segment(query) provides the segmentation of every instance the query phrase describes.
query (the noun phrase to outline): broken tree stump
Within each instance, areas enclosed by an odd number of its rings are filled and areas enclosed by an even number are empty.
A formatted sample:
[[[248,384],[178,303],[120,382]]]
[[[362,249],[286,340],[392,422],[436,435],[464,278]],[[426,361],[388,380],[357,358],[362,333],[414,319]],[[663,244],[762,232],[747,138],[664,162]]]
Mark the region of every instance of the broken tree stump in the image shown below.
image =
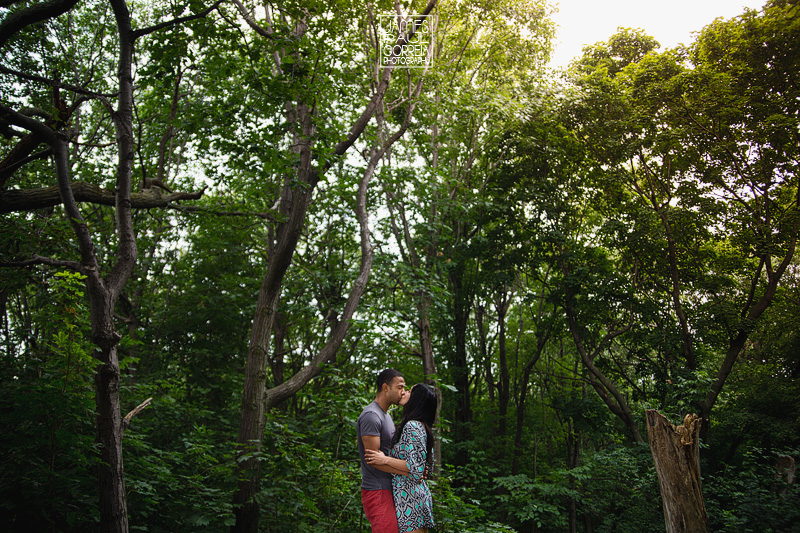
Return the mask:
[[[701,419],[696,415],[686,415],[683,424],[676,427],[665,417],[655,410],[646,410],[648,438],[659,481],[667,533],[709,533],[708,519],[702,494],[699,457],[699,435],[701,427]]]

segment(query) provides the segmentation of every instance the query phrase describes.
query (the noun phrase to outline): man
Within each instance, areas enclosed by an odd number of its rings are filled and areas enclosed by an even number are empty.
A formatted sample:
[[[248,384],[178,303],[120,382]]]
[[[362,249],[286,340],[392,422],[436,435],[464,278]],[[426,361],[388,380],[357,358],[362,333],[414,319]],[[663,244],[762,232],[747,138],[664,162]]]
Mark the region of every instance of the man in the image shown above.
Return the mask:
[[[362,484],[362,501],[365,514],[371,525],[373,533],[398,533],[398,525],[393,498],[391,472],[397,471],[385,465],[369,466],[365,460],[365,450],[379,450],[388,455],[395,428],[388,410],[391,405],[401,405],[407,398],[404,378],[396,369],[386,369],[379,374],[376,380],[377,390],[375,400],[364,408],[357,422],[357,430],[359,454],[361,462]]]

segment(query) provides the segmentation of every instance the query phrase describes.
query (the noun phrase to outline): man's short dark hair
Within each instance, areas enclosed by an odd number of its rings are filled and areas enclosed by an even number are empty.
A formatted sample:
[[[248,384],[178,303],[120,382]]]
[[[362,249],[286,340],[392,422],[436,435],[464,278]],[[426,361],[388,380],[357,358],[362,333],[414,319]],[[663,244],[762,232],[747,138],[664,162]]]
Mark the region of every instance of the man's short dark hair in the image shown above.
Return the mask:
[[[397,377],[402,377],[402,374],[398,371],[394,369],[386,369],[379,373],[376,380],[377,390],[379,393],[382,389],[383,383],[391,385],[391,382]]]

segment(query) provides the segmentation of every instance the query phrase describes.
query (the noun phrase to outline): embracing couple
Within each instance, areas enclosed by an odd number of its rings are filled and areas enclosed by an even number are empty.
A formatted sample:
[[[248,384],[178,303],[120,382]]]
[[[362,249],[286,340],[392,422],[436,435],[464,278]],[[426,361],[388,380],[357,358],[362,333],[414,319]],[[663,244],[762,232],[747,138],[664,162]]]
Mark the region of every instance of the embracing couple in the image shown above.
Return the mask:
[[[362,476],[362,500],[365,513],[371,525],[373,533],[423,533],[434,526],[431,494],[425,479],[425,471],[431,471],[433,463],[433,437],[431,429],[435,419],[438,403],[435,393],[428,385],[418,384],[407,391],[403,376],[397,370],[387,369],[379,374],[376,381],[377,393],[374,401],[364,408],[357,422],[358,443]],[[396,428],[388,411],[392,404],[401,405],[404,409],[401,423]]]

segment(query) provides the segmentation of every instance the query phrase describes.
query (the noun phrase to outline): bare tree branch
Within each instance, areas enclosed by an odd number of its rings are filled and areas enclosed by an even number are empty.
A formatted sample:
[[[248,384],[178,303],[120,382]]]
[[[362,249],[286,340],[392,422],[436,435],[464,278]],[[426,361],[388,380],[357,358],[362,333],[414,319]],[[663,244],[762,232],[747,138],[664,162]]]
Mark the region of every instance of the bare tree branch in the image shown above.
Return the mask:
[[[140,404],[126,415],[125,416],[122,421],[122,431],[124,432],[130,425],[132,418],[144,409],[149,406],[153,398],[151,397]]]

